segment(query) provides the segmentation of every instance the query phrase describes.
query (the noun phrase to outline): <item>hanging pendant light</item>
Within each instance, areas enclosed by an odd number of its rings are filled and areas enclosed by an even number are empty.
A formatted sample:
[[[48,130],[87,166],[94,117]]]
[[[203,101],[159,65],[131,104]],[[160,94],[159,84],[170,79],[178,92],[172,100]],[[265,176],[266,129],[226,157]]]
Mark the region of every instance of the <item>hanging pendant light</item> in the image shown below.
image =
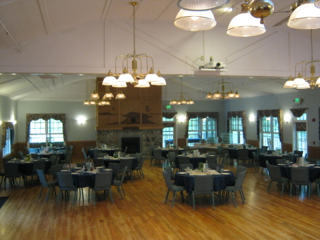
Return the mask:
[[[266,32],[266,28],[265,28],[264,24],[261,24],[258,18],[253,17],[249,12],[248,7],[248,1],[245,2],[247,3],[242,4],[242,13],[239,14],[232,19],[229,25],[227,30],[227,34],[232,36],[239,37],[248,37],[257,36],[262,34]]]
[[[178,3],[178,7],[182,9],[194,11],[208,10],[212,9],[216,9],[224,6],[225,5],[230,1],[228,0],[179,0]]]
[[[190,11],[182,9],[178,12],[178,13],[173,24],[177,27],[184,30],[191,31],[203,31],[211,29],[215,27],[217,23],[211,10],[201,11]]]
[[[320,8],[320,0],[316,0],[315,4],[314,2],[315,7]]]
[[[306,0],[308,1],[304,3],[297,7],[291,15],[289,20],[287,24],[288,27],[296,29],[319,29],[320,27],[320,8],[316,7],[314,0]],[[317,1],[318,5],[320,4]]]
[[[149,82],[146,80],[139,80],[137,85],[135,85],[135,88],[149,88],[150,86]]]
[[[116,96],[115,99],[120,99],[118,100],[122,99],[125,99],[126,97],[122,92],[121,90]]]
[[[260,18],[261,19],[260,22],[262,24],[264,23],[264,19],[272,14],[274,10],[274,3],[270,0],[253,0],[249,5],[249,10],[252,16],[256,18]]]

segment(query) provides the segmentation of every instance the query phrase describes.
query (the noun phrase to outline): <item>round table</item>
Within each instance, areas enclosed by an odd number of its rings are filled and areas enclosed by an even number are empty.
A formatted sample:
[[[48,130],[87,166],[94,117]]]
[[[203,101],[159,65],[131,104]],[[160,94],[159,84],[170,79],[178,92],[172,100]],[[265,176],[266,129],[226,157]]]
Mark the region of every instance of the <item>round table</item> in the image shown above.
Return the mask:
[[[193,166],[194,169],[198,168],[198,166],[200,162],[205,163],[206,161],[206,157],[204,156],[191,156],[193,157],[189,157],[190,162]],[[179,165],[178,156],[176,156],[175,163],[176,168],[180,168]]]

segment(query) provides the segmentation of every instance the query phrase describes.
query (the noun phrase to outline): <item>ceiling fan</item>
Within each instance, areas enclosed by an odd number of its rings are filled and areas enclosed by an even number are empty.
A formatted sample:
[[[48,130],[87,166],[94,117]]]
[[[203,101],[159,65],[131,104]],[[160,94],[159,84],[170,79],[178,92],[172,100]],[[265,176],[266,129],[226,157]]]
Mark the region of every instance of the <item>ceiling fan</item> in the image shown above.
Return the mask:
[[[291,4],[290,6],[290,10],[286,11],[282,11],[274,12],[275,13],[290,13],[290,14],[305,1],[303,0],[299,0],[296,2]],[[273,27],[276,27],[281,25],[289,20],[290,16],[290,15],[286,17],[274,25]]]

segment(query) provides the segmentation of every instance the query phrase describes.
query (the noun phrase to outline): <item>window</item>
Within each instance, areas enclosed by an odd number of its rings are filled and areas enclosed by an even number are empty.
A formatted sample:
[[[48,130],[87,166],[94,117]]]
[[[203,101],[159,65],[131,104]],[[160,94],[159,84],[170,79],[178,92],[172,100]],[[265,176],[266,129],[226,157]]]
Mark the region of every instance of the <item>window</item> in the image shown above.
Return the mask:
[[[163,117],[162,120],[164,123],[165,121],[164,126],[165,126],[162,131],[162,145],[163,147],[167,147],[170,145],[168,144],[174,145],[174,125],[175,119],[173,118],[167,118]],[[169,124],[166,124],[167,123]]]
[[[11,129],[9,128],[7,129],[6,130],[5,146],[3,149],[3,156],[5,156],[11,153]]]
[[[195,144],[194,143],[198,142],[202,139],[209,143],[213,143],[214,138],[216,138],[216,123],[215,119],[207,117],[208,118],[193,118],[189,120],[188,129],[188,146],[192,146]]]
[[[295,123],[294,130],[294,149],[299,151],[303,151],[303,155],[301,156],[305,156],[308,152],[307,143],[307,113],[304,113],[301,117],[297,117],[294,119]]]
[[[59,143],[64,142],[63,131],[63,125],[61,121],[60,120],[56,120],[51,118],[52,119],[46,120],[40,119],[31,121],[30,124],[30,138],[29,142],[32,143],[43,143],[47,145],[50,143]]]
[[[280,135],[279,132],[278,118],[276,117],[265,117],[261,118],[261,132],[260,130],[261,138],[261,146],[266,146],[270,147],[267,149],[272,150],[276,150],[281,149]]]
[[[230,120],[230,126],[231,140],[232,142],[230,143],[239,144],[243,144],[244,142],[243,133],[242,118],[240,117],[231,117]]]

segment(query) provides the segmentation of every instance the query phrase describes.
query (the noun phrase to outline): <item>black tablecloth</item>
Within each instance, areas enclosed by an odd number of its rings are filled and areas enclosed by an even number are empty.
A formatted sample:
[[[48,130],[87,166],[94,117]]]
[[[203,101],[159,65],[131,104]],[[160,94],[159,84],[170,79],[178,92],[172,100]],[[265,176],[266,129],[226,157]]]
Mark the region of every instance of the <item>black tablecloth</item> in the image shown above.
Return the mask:
[[[17,163],[18,165],[18,170],[21,174],[29,176],[32,175],[33,171],[33,162],[22,162],[24,163],[19,162]],[[50,168],[51,164],[51,162],[52,161],[48,160],[45,165],[45,169],[44,173],[47,173]]]
[[[95,180],[96,174],[92,173],[83,172],[78,174],[72,173],[72,177],[74,182],[74,184],[77,188],[81,188],[88,187],[93,188],[95,184]],[[112,176],[112,179],[114,179],[114,176]],[[112,169],[109,170],[112,171]]]
[[[193,164],[193,168],[195,169],[199,167],[198,166],[199,162],[201,162],[205,163],[206,161],[206,157],[192,157],[188,159],[191,161],[189,162]],[[180,168],[179,165],[178,156],[176,156],[175,163],[176,168]]]
[[[270,155],[260,154],[259,157],[260,167],[266,168],[266,163],[265,165],[266,160],[268,160],[270,165],[277,165],[276,159],[280,159],[286,156],[287,155]],[[296,158],[298,157],[294,156],[293,162],[296,162]]]
[[[121,159],[122,160],[126,158],[111,159],[103,158],[96,158],[98,159],[102,159],[104,160],[104,164],[107,169],[108,167],[110,162],[113,162],[120,163]],[[138,168],[138,159],[134,157],[130,157],[129,159],[132,160],[132,170],[134,170],[137,166]]]
[[[309,171],[309,180],[312,182],[316,179],[320,177],[320,168],[315,168],[311,166],[312,167],[308,167]],[[291,180],[291,167],[280,165],[280,169],[282,177],[289,178],[287,179]],[[305,166],[300,166],[303,167],[307,167]]]
[[[229,149],[229,155],[231,159],[238,159],[238,149]],[[256,151],[256,149],[249,149],[248,147],[249,158],[252,159],[253,159],[253,157],[252,153]]]
[[[214,177],[214,191],[219,191],[223,190],[228,186],[232,186],[235,184],[235,180],[233,172],[229,171],[227,171],[231,174],[225,175],[213,175]],[[179,172],[178,171],[175,175],[175,185],[182,186],[184,186],[188,194],[192,194],[192,191],[194,187],[194,176],[192,176],[188,174],[179,174]]]

